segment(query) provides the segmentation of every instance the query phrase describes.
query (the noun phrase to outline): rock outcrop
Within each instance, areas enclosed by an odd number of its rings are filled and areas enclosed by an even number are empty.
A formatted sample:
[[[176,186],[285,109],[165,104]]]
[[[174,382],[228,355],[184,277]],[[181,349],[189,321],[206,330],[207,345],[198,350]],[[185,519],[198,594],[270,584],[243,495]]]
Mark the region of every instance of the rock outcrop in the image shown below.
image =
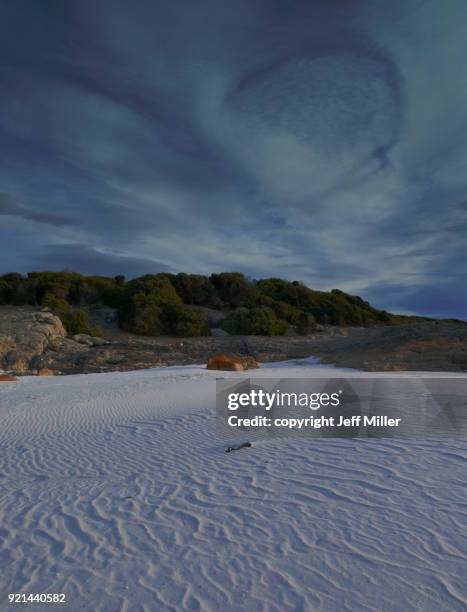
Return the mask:
[[[99,337],[93,336],[86,334],[75,334],[72,339],[77,342],[91,347],[108,345],[109,342]]]
[[[218,354],[209,358],[207,364],[207,369],[213,370],[236,371],[243,371],[249,369],[259,368],[259,365],[253,357],[244,355],[233,355],[229,356],[224,354]]]
[[[52,369],[43,367],[44,368],[40,368],[37,373],[37,376],[54,376],[55,374],[55,373]]]
[[[31,308],[4,307],[0,308],[0,369],[21,373],[25,373],[34,366],[32,362],[42,354],[51,342],[66,336],[66,332],[59,318],[52,313]]]
[[[172,365],[210,363],[208,367],[228,371],[240,371],[258,367],[258,362],[292,360],[313,357],[340,367],[358,368],[367,371],[430,371],[467,372],[467,324],[453,321],[432,321],[394,326],[355,327],[342,329],[328,326],[307,335],[281,337],[218,335],[191,338],[155,337],[137,336],[108,325],[103,331],[106,339],[85,335],[78,338],[81,342],[67,336],[58,318],[49,312],[41,311],[39,307],[15,306],[0,306],[0,373],[36,375],[41,368],[48,368],[56,374],[69,374],[134,370]],[[233,360],[236,365],[225,360],[215,363],[210,360],[219,356]],[[111,319],[113,315],[111,311],[103,313]]]
[[[16,382],[19,380],[14,376],[6,374],[0,374],[0,382]]]
[[[239,357],[245,370],[252,369],[257,369],[261,366],[259,364],[253,356],[249,355],[241,355]]]
[[[209,358],[207,364],[207,369],[212,370],[235,371],[244,371],[244,367],[240,359],[234,357],[230,357],[226,355],[220,354]]]

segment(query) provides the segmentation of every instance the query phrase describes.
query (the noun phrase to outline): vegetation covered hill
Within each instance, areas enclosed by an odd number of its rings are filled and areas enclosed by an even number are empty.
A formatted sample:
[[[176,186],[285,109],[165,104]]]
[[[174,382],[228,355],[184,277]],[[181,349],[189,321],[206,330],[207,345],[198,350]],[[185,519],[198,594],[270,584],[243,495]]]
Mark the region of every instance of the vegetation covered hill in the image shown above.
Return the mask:
[[[273,278],[253,281],[236,272],[222,273],[209,276],[182,273],[147,275],[127,281],[124,276],[109,277],[87,276],[72,272],[32,272],[24,276],[13,272],[0,277],[0,305],[36,305],[47,306],[58,315],[70,333],[99,333],[90,324],[87,312],[89,307],[104,305],[118,309],[120,327],[128,331],[143,335],[157,335],[195,336],[210,335],[206,308],[222,311],[225,315],[219,326],[231,334],[283,335],[291,325],[300,333],[307,333],[318,324],[349,326],[392,325],[416,319],[392,314],[375,308],[359,297],[350,295],[336,289],[326,292],[313,290],[299,282]]]

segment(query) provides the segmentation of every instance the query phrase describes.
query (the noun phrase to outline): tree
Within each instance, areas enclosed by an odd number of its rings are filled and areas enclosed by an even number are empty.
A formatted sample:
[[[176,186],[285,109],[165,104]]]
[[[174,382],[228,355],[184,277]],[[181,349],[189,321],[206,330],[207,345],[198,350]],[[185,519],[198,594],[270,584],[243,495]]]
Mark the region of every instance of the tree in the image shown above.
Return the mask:
[[[242,307],[250,307],[254,305],[259,298],[259,293],[255,285],[251,282],[247,280],[243,274],[236,272],[228,273],[212,274],[210,279],[216,290],[217,295],[224,304],[233,308]]]
[[[221,323],[221,327],[230,334],[237,335],[260,335],[273,336],[286,334],[288,327],[286,322],[277,318],[273,310],[266,306],[262,306],[251,309],[240,308],[232,313]]]

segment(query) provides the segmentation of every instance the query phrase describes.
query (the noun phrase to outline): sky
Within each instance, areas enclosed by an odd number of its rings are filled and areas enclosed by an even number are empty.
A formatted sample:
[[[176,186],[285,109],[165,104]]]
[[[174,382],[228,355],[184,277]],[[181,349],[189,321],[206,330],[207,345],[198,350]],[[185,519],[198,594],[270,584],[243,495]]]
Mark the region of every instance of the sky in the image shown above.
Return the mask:
[[[135,276],[166,271],[208,274],[223,271],[240,271],[254,278],[279,277],[301,281],[321,291],[337,288],[363,297],[378,307],[398,312],[467,319],[467,3],[463,0],[307,0],[163,1],[79,0],[0,0],[0,273],[69,269],[88,274]]]

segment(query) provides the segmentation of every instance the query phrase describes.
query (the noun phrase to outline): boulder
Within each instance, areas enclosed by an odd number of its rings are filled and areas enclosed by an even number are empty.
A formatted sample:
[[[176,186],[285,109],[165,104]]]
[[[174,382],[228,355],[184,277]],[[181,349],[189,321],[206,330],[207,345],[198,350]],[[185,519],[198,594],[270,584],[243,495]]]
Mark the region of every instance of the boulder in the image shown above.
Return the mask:
[[[237,357],[229,356],[223,354],[219,354],[209,358],[207,364],[207,369],[212,370],[237,371],[244,371],[245,369],[241,360]]]
[[[8,374],[0,374],[0,382],[16,382],[19,380],[16,377]]]
[[[109,341],[105,340],[102,338],[85,334],[76,334],[73,336],[73,340],[81,344],[91,347],[108,345]]]
[[[21,307],[1,306],[0,311],[0,368],[20,373],[24,373],[31,368],[30,362],[34,358],[42,355],[50,343],[66,336],[65,330],[59,318],[50,312],[39,311],[31,307]]]
[[[29,369],[38,370],[43,367],[45,367],[44,360],[44,356],[42,355],[34,355],[36,356],[32,357],[29,363]]]
[[[109,341],[99,337],[92,336],[93,346],[97,346],[97,347],[109,345],[110,343]]]
[[[55,372],[52,370],[48,368],[42,367],[44,368],[40,368],[37,373],[37,376],[55,376]]]
[[[241,371],[259,368],[259,365],[253,356],[247,355],[232,355],[218,354],[209,358],[207,364],[207,369],[235,371]]]
[[[11,335],[0,333],[0,356],[6,355],[15,345],[15,338]]]
[[[226,337],[230,335],[229,333],[221,328],[212,328],[211,331],[211,336],[216,337]]]
[[[4,362],[6,365],[6,369],[13,370],[19,373],[24,373],[28,368],[28,356],[14,350],[10,350],[4,358]]]
[[[72,337],[74,341],[91,347],[93,344],[92,338],[90,335],[86,334],[76,334],[72,336]]]
[[[239,357],[245,370],[250,369],[257,369],[260,367],[259,364],[253,356],[249,355],[241,355]]]

